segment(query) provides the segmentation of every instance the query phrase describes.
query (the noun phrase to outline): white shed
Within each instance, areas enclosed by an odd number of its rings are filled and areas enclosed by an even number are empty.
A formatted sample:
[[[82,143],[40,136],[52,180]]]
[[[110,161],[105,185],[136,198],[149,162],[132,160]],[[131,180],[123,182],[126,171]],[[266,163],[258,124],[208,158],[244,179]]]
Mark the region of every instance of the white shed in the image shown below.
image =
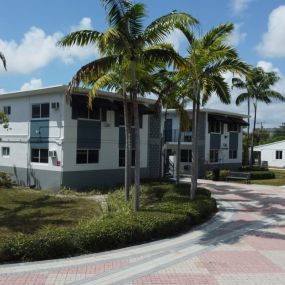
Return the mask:
[[[285,140],[281,140],[283,141],[280,141],[263,145],[261,145],[254,147],[255,157],[258,157],[259,163],[264,164],[268,164],[269,167],[272,167],[285,168]]]

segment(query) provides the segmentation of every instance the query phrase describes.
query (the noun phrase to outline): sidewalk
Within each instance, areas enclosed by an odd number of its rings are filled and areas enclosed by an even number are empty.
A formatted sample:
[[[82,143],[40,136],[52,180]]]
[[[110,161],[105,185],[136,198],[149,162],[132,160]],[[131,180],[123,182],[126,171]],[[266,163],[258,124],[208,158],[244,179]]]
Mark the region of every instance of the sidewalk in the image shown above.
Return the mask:
[[[50,285],[73,284],[89,284],[160,285],[218,285],[285,285],[285,189],[281,187],[265,186],[206,181],[201,180],[199,185],[211,189],[218,200],[220,210],[216,216],[205,224],[186,234],[173,238],[146,244],[108,252],[60,260],[0,266],[0,285]]]

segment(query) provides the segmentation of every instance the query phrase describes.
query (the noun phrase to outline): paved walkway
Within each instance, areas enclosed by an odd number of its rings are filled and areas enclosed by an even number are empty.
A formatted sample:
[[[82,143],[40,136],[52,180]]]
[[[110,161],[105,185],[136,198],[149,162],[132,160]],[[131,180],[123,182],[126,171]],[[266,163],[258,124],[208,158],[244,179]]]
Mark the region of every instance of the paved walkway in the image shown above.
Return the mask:
[[[219,182],[200,181],[205,187],[209,187],[214,193],[219,202],[220,212],[207,223],[186,234],[181,236],[152,243],[109,252],[53,261],[39,262],[0,266],[0,285],[27,285],[96,284],[105,285],[109,284],[124,285],[222,285],[285,285],[285,188],[279,187],[234,184]]]

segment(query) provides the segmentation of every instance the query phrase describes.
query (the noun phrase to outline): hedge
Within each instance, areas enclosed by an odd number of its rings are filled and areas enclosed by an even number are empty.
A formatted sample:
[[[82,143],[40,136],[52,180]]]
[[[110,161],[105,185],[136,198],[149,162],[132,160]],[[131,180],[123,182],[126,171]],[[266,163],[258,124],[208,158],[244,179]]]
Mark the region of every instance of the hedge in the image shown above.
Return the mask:
[[[126,246],[168,237],[186,230],[192,225],[200,223],[212,215],[217,209],[215,200],[211,198],[208,190],[200,189],[195,200],[191,201],[189,198],[179,194],[179,187],[172,191],[164,191],[163,196],[160,191],[156,193],[150,192],[154,196],[161,196],[160,200],[146,206],[142,206],[142,210],[138,212],[134,212],[127,206],[121,208],[123,194],[121,190],[111,195],[109,201],[110,213],[99,220],[93,220],[79,224],[78,226],[71,228],[46,227],[35,234],[19,234],[7,240],[0,245],[0,262],[30,261],[66,257],[114,249]],[[150,195],[142,195],[143,204]],[[113,203],[116,199],[116,205]]]
[[[251,179],[254,180],[270,179],[274,179],[275,177],[275,173],[271,171],[252,171],[250,172],[251,176]]]

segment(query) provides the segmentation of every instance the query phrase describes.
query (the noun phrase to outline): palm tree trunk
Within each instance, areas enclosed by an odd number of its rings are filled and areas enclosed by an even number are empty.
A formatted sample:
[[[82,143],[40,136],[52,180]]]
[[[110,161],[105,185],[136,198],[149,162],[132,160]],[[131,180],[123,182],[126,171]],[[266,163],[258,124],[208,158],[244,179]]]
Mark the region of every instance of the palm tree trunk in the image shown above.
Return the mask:
[[[250,132],[250,116],[249,118],[250,114],[250,97],[248,97],[248,120],[247,135],[246,150],[246,164],[249,165],[249,148]]]
[[[124,111],[125,131],[125,197],[126,201],[129,201],[129,197],[131,181],[131,128],[129,107],[128,105],[126,92],[124,92],[123,97]]]
[[[181,157],[180,159],[181,153],[181,134],[182,126],[181,121],[181,117],[180,115],[179,122],[178,138],[177,147],[176,164],[176,184],[179,184],[180,180],[180,163]]]
[[[192,171],[191,192],[191,199],[194,199],[196,194],[198,181],[199,153],[198,145],[199,139],[199,122],[200,102],[200,93],[199,89],[194,88],[194,94],[197,94],[194,99],[193,102],[193,122],[192,141]],[[194,137],[193,135],[194,132]]]
[[[131,61],[131,70],[132,86],[133,112],[134,116],[135,136],[135,182],[134,203],[134,210],[138,212],[139,206],[140,182],[140,131],[139,116],[137,92],[136,81],[136,65],[135,61]]]
[[[257,101],[253,104],[254,106],[254,121],[252,135],[251,142],[250,159],[250,167],[254,166],[253,165],[254,158],[253,156],[254,150],[253,152],[254,144],[254,139],[255,135],[256,123],[257,107]]]

